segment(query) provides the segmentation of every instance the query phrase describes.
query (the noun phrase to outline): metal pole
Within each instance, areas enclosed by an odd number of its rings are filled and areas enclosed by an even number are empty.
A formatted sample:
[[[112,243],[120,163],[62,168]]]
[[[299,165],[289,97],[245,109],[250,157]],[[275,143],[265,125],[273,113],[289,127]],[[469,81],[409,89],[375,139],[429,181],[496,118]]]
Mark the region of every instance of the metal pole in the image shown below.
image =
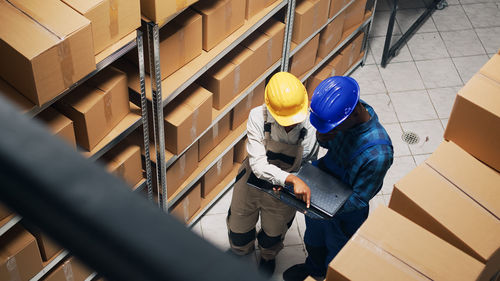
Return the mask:
[[[161,78],[159,52],[159,28],[157,24],[151,22],[147,24],[148,35],[150,68],[152,95],[152,110],[155,142],[156,154],[157,190],[159,202],[159,207],[166,212],[168,211],[166,195],[167,194],[166,177],[165,154],[165,143],[164,124],[162,100],[161,85]],[[160,196],[160,188],[162,192],[161,194],[164,196]]]
[[[137,33],[137,44],[138,54],[139,68],[141,95],[141,101],[142,121],[144,141],[145,159],[146,180],[148,196],[149,201],[153,202],[152,185],[152,177],[150,155],[149,127],[148,120],[148,114],[145,84],[144,54],[143,37],[142,31],[138,30]]]
[[[387,62],[390,57],[389,51],[394,27],[395,20],[397,9],[398,4],[398,0],[393,0],[393,10],[392,10],[387,30],[386,38],[381,62],[381,66],[384,67],[387,65]]]
[[[288,0],[287,12],[285,22],[286,23],[285,28],[285,34],[284,39],[282,56],[281,71],[288,71],[290,51],[290,47],[291,43],[293,27],[295,7],[295,0]]]

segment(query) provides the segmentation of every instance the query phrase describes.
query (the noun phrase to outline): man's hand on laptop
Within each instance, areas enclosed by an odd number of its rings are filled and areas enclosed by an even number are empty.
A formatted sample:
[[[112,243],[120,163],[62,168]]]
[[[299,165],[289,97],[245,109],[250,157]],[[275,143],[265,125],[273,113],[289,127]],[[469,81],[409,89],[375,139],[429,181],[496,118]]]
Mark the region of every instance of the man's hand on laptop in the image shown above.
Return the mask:
[[[310,189],[307,185],[306,183],[296,176],[292,174],[289,174],[284,182],[293,185],[293,189],[295,196],[305,202],[308,209],[310,206],[310,202],[311,194]]]

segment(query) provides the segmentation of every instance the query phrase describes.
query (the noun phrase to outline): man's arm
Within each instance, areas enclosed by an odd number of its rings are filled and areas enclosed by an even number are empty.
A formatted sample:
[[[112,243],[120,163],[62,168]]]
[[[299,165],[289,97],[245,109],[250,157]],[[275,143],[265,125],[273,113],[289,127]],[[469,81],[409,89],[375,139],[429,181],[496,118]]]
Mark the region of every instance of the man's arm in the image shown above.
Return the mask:
[[[303,147],[303,162],[312,161],[318,160],[317,159],[317,158],[319,150],[319,145],[316,138],[316,129],[311,125],[309,121],[306,121],[305,126],[307,130],[307,134],[304,139],[302,143]]]
[[[278,167],[269,163],[267,159],[266,150],[264,144],[264,120],[261,107],[251,110],[247,124],[247,136],[248,138],[247,149],[249,157],[249,163],[252,170],[256,177],[266,180],[275,185],[284,186],[289,173],[284,171]]]
[[[379,157],[372,159],[361,166],[356,176],[355,181],[352,187],[353,188],[353,192],[341,209],[338,211],[344,213],[360,209],[369,205],[369,201],[375,196],[378,189],[382,186],[385,175],[392,163],[392,158],[388,156],[386,157]]]

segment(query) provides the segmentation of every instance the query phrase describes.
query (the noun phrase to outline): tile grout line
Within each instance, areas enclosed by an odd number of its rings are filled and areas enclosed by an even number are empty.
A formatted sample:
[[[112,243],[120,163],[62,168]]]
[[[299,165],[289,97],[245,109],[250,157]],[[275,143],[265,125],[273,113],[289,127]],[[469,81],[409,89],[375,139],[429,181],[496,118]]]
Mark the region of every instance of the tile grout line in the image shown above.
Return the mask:
[[[483,48],[483,49],[488,56],[488,53],[485,46],[484,45],[479,35],[476,30],[476,26],[475,28],[470,18],[462,4],[461,5],[462,9],[464,12],[467,18],[471,24],[474,32],[479,40],[479,42]]]

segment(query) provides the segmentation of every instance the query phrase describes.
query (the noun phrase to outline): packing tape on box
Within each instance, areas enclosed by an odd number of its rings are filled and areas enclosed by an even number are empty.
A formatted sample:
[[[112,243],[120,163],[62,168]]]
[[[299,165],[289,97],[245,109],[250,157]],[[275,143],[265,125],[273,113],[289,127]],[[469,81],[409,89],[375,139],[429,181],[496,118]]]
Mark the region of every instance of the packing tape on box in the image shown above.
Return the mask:
[[[219,133],[219,122],[215,124],[214,124],[213,128],[212,132],[213,130],[213,136],[212,134],[213,139],[216,139],[218,137]]]
[[[71,262],[67,262],[62,266],[64,274],[66,281],[74,281],[74,274],[73,274]]]
[[[112,108],[112,96],[109,94],[108,94],[104,96],[104,112],[107,125],[108,124],[110,123],[113,115]]]
[[[179,164],[181,172],[178,175],[179,178],[182,178],[183,177],[185,173],[186,163],[186,159],[187,157],[185,153],[179,160]]]
[[[180,46],[179,55],[179,59],[182,66],[186,60],[186,54],[185,50],[186,48],[185,44],[187,44],[191,43],[185,41],[185,28],[181,27],[178,32],[179,32],[179,41],[184,44],[178,45]]]
[[[266,68],[270,67],[274,62],[273,61],[273,40],[271,37],[268,41],[267,52],[267,61]]]
[[[223,158],[221,158],[217,161],[216,165],[217,173],[218,176],[220,176],[222,171],[222,166]]]
[[[20,273],[18,268],[15,256],[11,256],[7,261],[6,266],[9,273],[10,279],[9,281],[21,281]]]
[[[364,248],[376,254],[390,264],[396,267],[400,270],[412,276],[416,280],[433,280],[427,276],[423,273],[411,265],[400,259],[382,248],[380,248],[377,244],[362,236],[357,233],[356,232],[350,240],[355,241]]]
[[[118,35],[119,33],[119,26],[118,21],[119,9],[118,0],[110,0],[110,4],[109,15],[110,23],[109,28],[110,34],[112,38]]]
[[[233,94],[233,96],[239,93],[240,75],[240,65],[236,65],[234,69]]]
[[[245,104],[246,110],[249,110],[251,108],[254,94],[255,89],[249,93],[246,100],[246,106]]]
[[[231,26],[232,10],[232,1],[227,1],[225,7],[225,32],[229,34],[231,30]]]
[[[63,82],[66,89],[73,84],[73,78],[74,72],[73,61],[71,53],[71,49],[69,43],[63,35],[63,37],[59,36],[56,32],[52,30],[47,26],[44,25],[20,8],[18,7],[9,0],[5,1],[16,9],[36,23],[36,24],[44,29],[54,36],[58,38],[59,40],[57,48],[58,48],[59,61],[61,68],[61,72],[63,76]]]
[[[182,205],[183,203],[183,214],[184,220],[186,223],[189,219],[189,197],[187,197],[183,200]]]
[[[199,113],[198,109],[197,109],[193,111],[192,118],[192,126],[190,130],[190,133],[191,141],[194,141],[196,139],[197,135],[197,121]]]
[[[186,7],[187,5],[187,0],[176,0],[176,5],[177,11],[178,11]]]
[[[319,9],[319,2],[317,2],[314,7],[314,11],[313,24],[313,30],[317,30],[319,28],[318,23],[318,16],[320,12]]]

